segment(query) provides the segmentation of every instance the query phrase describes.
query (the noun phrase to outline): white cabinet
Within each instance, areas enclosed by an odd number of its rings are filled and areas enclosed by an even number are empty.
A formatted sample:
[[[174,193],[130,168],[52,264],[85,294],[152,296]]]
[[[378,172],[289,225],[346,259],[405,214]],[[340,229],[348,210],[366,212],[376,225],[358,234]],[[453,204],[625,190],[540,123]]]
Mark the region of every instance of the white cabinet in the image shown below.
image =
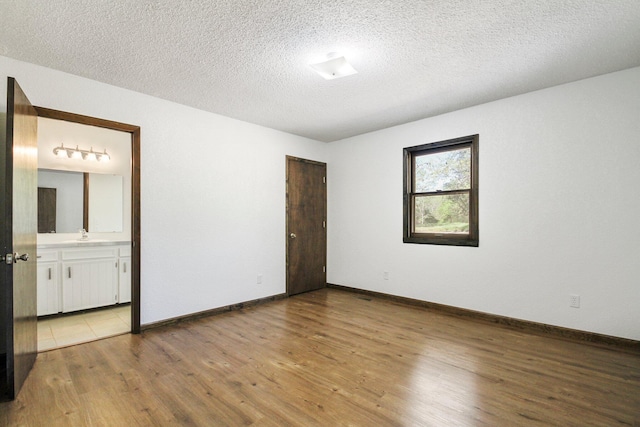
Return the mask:
[[[98,307],[117,303],[116,281],[117,277],[116,263],[115,259],[69,262],[62,263],[63,270],[62,301],[63,312],[67,312]]]
[[[118,294],[118,303],[126,303],[131,302],[131,247],[124,247],[119,249],[119,278],[118,283],[119,287]]]
[[[81,248],[74,244],[69,247],[61,245],[59,249],[48,248],[38,251],[37,281],[38,285],[38,316],[88,309],[131,301],[131,257],[130,246],[114,245],[100,245],[92,246],[84,243]]]
[[[100,247],[62,249],[60,253],[62,272],[62,311],[67,312],[109,305],[117,303],[117,249],[113,247]]]
[[[39,316],[44,315],[55,314],[61,311],[60,294],[59,265],[57,261],[57,251],[45,251],[38,254],[37,269],[37,313]]]

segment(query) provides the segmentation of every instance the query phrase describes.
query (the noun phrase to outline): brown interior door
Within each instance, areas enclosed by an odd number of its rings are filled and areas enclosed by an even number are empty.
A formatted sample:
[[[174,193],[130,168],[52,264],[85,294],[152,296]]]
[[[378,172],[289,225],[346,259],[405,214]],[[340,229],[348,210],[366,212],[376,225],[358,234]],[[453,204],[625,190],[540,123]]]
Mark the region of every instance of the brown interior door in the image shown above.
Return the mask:
[[[287,295],[293,295],[326,287],[326,164],[287,156]]]
[[[6,139],[0,157],[0,214],[3,218],[0,234],[0,279],[1,305],[0,331],[1,339],[0,357],[2,361],[0,380],[0,394],[3,399],[14,399],[28,375],[37,357],[36,256],[37,218],[37,113],[15,80],[11,76],[8,80],[6,125]]]

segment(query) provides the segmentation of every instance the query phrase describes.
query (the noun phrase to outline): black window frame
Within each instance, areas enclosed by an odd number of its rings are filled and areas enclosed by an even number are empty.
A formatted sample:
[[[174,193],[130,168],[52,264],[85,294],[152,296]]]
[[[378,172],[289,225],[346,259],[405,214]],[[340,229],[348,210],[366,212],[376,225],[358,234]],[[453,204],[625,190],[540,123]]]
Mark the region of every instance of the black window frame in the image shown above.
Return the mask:
[[[479,134],[468,136],[409,147],[403,149],[403,172],[404,176],[403,183],[403,243],[409,243],[479,247],[478,192],[478,180]],[[459,149],[470,147],[471,156],[470,189],[463,191],[469,193],[469,233],[414,233],[414,200],[417,195],[440,195],[460,193],[460,190],[449,191],[440,191],[424,193],[416,193],[414,180],[415,172],[415,158],[420,155],[431,154]]]

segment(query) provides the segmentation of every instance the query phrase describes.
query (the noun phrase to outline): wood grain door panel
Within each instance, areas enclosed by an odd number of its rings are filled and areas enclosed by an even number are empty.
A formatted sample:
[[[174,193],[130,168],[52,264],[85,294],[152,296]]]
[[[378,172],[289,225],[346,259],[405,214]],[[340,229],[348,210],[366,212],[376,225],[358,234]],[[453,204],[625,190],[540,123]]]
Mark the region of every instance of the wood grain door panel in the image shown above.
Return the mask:
[[[0,330],[2,334],[2,358],[4,363],[2,378],[2,397],[10,399],[14,399],[27,377],[35,361],[37,353],[37,296],[36,275],[37,197],[37,113],[14,78],[8,78],[6,137],[5,144],[0,164],[2,179],[0,186],[0,210],[4,218],[2,230],[0,236],[2,255],[17,253],[21,255],[28,254],[29,259],[9,264],[3,261],[0,266],[0,272],[2,295],[2,316]]]
[[[293,295],[326,287],[326,164],[287,156],[287,295]]]

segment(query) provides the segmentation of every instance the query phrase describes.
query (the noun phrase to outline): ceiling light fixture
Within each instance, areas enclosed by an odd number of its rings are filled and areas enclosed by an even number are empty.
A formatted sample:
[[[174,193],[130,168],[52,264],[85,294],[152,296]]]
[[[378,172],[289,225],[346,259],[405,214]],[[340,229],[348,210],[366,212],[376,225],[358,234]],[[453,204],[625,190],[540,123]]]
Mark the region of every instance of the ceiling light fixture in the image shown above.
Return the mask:
[[[334,52],[333,52],[326,55],[326,59],[319,62],[309,64],[319,75],[328,80],[334,79],[351,75],[358,73],[347,61],[345,57]]]
[[[53,153],[58,157],[64,158],[64,157],[76,159],[83,159],[85,160],[107,162],[110,160],[110,155],[106,153],[106,148],[102,153],[98,152],[94,152],[92,147],[88,150],[79,149],[79,147],[73,148],[64,147],[64,144],[60,144],[62,145],[53,149]]]

